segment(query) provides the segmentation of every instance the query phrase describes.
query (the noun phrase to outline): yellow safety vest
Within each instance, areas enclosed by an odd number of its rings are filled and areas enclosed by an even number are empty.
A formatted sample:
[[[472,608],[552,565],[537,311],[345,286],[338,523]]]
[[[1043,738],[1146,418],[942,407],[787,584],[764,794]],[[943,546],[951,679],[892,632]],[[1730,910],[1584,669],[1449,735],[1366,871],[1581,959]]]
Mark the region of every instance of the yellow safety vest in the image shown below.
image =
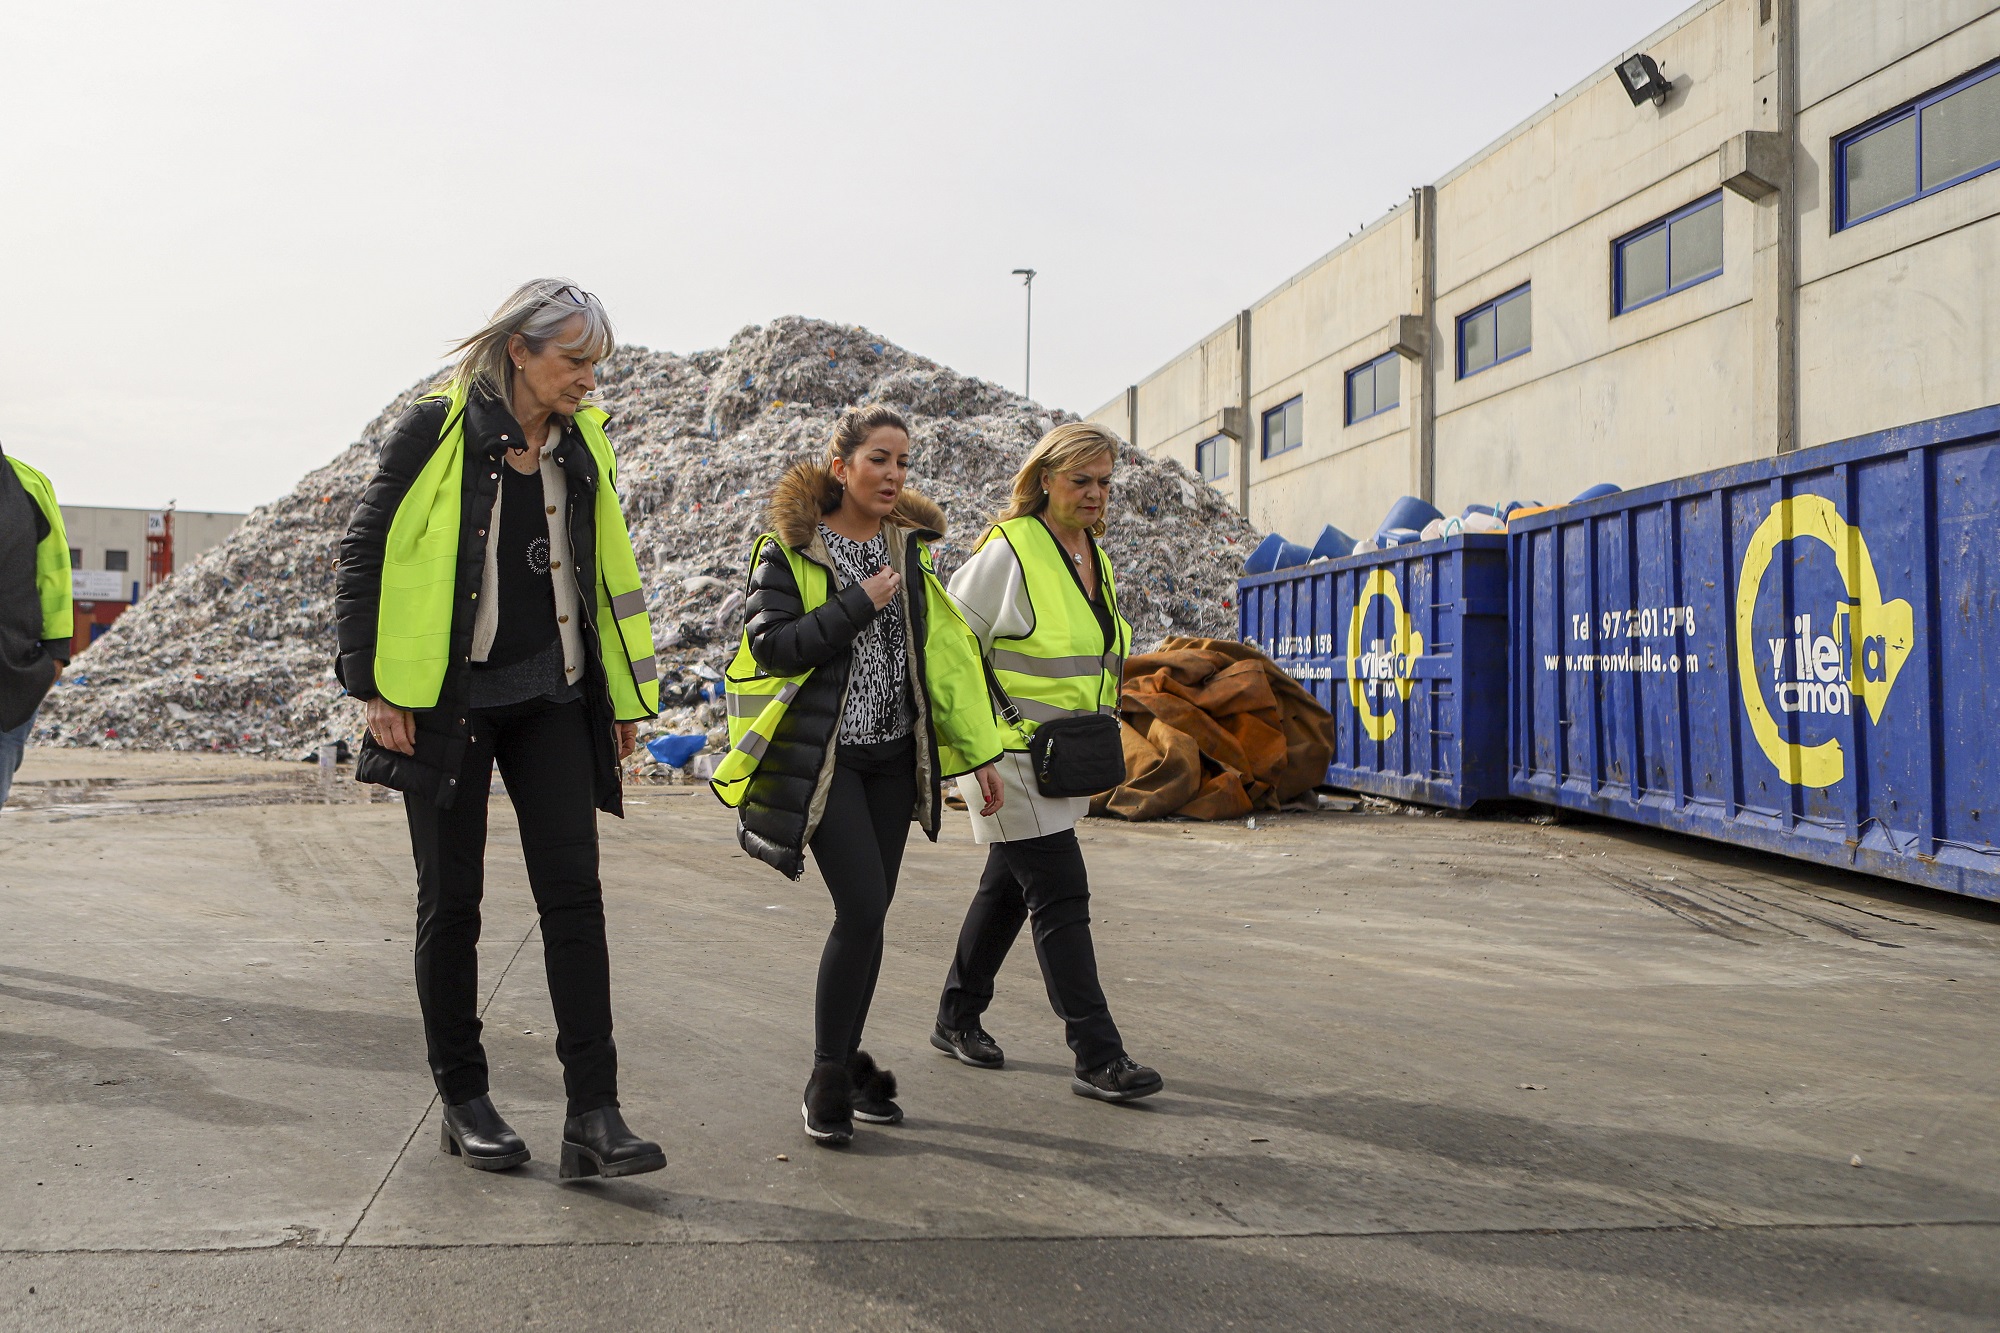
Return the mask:
[[[72,597],[71,565],[64,521],[51,484],[43,473],[9,455],[9,459],[24,489],[42,511],[51,531],[36,547],[36,581],[43,621],[41,639],[70,641],[75,633]]]
[[[404,496],[391,523],[383,556],[374,671],[377,691],[391,703],[410,710],[436,707],[448,665],[452,616],[457,587],[464,446],[465,388],[456,384],[442,396],[448,408],[438,446]],[[615,458],[602,426],[608,415],[595,406],[585,406],[573,417],[596,463],[599,483],[595,488],[596,624],[602,662],[617,720],[629,722],[657,715],[659,705],[657,660],[640,577],[615,488]]]
[[[1026,637],[994,637],[991,660],[995,675],[1022,715],[1022,725],[1007,748],[1023,751],[1039,724],[1068,717],[1117,712],[1124,659],[1129,652],[1131,628],[1118,613],[1115,582],[1108,557],[1096,549],[1099,578],[1113,624],[1112,644],[1107,648],[1102,628],[1070,566],[1071,560],[1039,516],[1026,516],[1002,522],[987,532],[978,549],[997,537],[1010,542],[1021,568],[1033,616],[1033,628]]]
[[[957,776],[993,759],[1001,748],[1001,735],[979,664],[977,642],[935,574],[929,547],[919,545],[919,559],[925,601],[924,682],[932,730],[937,742],[941,776]],[[711,777],[711,787],[726,806],[739,807],[770,743],[811,671],[791,676],[767,675],[751,653],[747,626],[724,678],[730,748]],[[750,567],[754,569],[765,542],[777,543],[785,556],[807,615],[828,600],[830,571],[768,532],[753,547]]]

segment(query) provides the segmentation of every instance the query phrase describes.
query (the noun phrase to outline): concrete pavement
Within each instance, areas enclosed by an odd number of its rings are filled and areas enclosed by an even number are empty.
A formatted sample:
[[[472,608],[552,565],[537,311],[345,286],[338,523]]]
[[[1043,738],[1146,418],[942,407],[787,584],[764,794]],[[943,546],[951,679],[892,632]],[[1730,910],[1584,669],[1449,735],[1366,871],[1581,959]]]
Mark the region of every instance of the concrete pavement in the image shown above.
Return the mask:
[[[867,1044],[903,1081],[904,1127],[862,1130],[845,1153],[812,1148],[798,1129],[814,968],[830,910],[815,875],[793,885],[735,851],[728,815],[699,789],[634,788],[630,820],[605,822],[605,869],[626,1111],[635,1126],[667,1143],[668,1170],[624,1181],[559,1184],[554,1169],[563,1100],[533,915],[504,805],[496,805],[483,962],[495,1097],[538,1154],[521,1172],[483,1176],[442,1155],[410,983],[411,875],[400,807],[360,800],[351,783],[322,805],[309,767],[230,759],[31,751],[0,833],[0,1327],[569,1327],[1984,1328],[2000,1323],[2000,1167],[1992,1044],[2000,976],[2000,909],[1639,830],[1362,814],[1284,815],[1258,826],[1086,824],[1102,973],[1131,1050],[1168,1077],[1162,1097],[1114,1109],[1069,1094],[1067,1054],[1023,943],[988,1022],[1010,1053],[1004,1072],[971,1071],[935,1055],[924,1040],[961,910],[982,858],[956,822],[938,846],[912,843]]]

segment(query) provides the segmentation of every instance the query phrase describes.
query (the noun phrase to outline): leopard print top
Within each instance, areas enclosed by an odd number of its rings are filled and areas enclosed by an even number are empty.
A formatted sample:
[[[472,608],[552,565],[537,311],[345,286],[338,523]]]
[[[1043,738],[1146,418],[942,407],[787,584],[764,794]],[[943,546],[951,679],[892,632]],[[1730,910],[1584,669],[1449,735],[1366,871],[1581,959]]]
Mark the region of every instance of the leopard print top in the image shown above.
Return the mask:
[[[898,739],[909,734],[915,723],[908,682],[906,632],[898,602],[892,600],[854,640],[851,647],[852,664],[838,741],[845,744],[873,744]],[[867,542],[856,542],[821,524],[818,531],[831,556],[842,588],[874,576],[888,562],[886,530]]]

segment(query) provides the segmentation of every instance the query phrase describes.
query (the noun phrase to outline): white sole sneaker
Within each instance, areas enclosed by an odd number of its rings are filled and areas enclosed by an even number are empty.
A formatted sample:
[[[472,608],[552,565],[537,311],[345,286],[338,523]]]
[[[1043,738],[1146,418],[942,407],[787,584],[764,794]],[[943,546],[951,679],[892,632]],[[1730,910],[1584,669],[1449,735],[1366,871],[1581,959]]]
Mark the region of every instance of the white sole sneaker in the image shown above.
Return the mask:
[[[808,1106],[802,1102],[801,1107],[801,1114],[805,1127],[805,1131],[815,1142],[828,1145],[836,1145],[848,1143],[852,1137],[852,1129],[844,1131],[837,1130],[827,1131],[813,1129]]]

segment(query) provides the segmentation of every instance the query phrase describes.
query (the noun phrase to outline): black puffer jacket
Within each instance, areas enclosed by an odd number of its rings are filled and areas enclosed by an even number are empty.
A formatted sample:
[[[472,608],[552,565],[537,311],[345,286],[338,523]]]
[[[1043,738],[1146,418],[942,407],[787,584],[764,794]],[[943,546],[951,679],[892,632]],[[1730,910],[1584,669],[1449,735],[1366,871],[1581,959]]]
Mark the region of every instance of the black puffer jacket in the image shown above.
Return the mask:
[[[751,571],[745,602],[745,627],[752,655],[764,672],[785,677],[810,671],[749,782],[739,812],[739,842],[745,851],[795,879],[803,874],[805,850],[823,810],[850,673],[852,642],[879,612],[858,583],[840,589],[807,614],[789,563],[777,543],[766,543]],[[904,579],[897,601],[907,631],[917,747],[917,821],[931,839],[936,839],[942,802],[940,766],[924,679],[925,610],[921,589],[920,543],[943,535],[943,511],[916,492],[905,490],[886,528],[890,564]],[[839,583],[816,528],[839,494],[822,465],[802,462],[789,470],[774,492],[769,513],[771,531],[788,546],[827,567],[830,589]]]
[[[469,729],[470,649],[490,519],[507,448],[523,436],[509,409],[486,393],[475,389],[466,404],[459,543],[448,665],[436,707],[415,712],[416,754],[407,757],[364,739],[356,770],[357,780],[384,785],[448,809],[456,797]],[[424,399],[405,412],[382,447],[378,470],[363,491],[340,547],[336,584],[337,677],[351,696],[366,700],[377,696],[374,666],[384,548],[395,513],[416,477],[438,448],[448,406],[443,399]],[[573,566],[584,624],[585,670],[579,683],[589,712],[594,750],[594,803],[609,814],[623,815],[612,711],[597,635],[595,488],[599,482],[595,458],[572,421],[555,415],[550,424],[563,426],[563,438],[552,455],[568,479],[567,507]]]

